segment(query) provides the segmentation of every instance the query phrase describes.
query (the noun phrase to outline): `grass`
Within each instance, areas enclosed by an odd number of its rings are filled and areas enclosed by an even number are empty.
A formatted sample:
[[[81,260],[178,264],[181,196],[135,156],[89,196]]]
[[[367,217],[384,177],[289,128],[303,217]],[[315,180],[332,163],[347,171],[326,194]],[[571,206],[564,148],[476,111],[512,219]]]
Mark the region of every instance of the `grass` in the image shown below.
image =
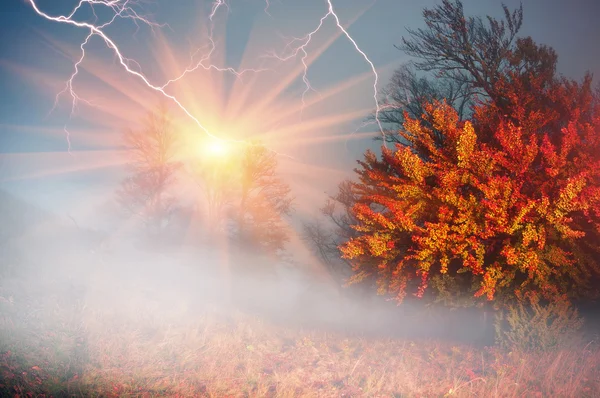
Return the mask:
[[[550,353],[507,352],[493,347],[482,349],[441,340],[375,338],[348,333],[282,326],[255,315],[206,306],[200,310],[188,300],[171,301],[166,307],[160,306],[162,298],[118,286],[108,287],[83,296],[58,285],[47,284],[43,287],[5,282],[0,289],[0,395],[26,397],[65,397],[69,396],[136,397],[176,396],[181,397],[540,397],[594,397],[600,392],[600,347],[594,342],[563,348]],[[103,300],[108,295],[115,300]]]

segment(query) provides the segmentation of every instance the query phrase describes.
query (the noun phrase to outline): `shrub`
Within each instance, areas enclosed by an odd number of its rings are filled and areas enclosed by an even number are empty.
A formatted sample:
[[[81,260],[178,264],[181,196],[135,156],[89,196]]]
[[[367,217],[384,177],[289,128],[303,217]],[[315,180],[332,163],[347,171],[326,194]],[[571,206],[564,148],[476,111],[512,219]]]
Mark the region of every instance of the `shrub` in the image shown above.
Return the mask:
[[[529,303],[520,301],[508,307],[506,311],[499,311],[496,317],[495,327],[497,343],[505,348],[524,350],[538,350],[545,351],[570,342],[576,337],[584,322],[583,318],[579,316],[577,309],[571,306],[568,301],[563,300],[542,304],[536,300],[530,300]]]

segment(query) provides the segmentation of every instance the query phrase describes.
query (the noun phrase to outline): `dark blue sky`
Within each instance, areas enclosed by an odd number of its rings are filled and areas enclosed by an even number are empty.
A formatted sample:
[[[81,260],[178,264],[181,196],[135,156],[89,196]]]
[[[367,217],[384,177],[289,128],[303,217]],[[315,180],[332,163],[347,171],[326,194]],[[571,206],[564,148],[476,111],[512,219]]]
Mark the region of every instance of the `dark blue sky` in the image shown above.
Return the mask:
[[[46,134],[45,130],[59,131],[68,120],[68,103],[48,117],[56,93],[73,70],[73,62],[60,53],[68,48],[75,56],[86,31],[45,20],[36,14],[26,0],[4,0],[0,10],[0,91],[0,153],[10,153],[66,150],[65,138],[59,134]],[[520,35],[530,35],[537,42],[553,46],[559,55],[559,71],[570,77],[579,78],[588,70],[600,77],[600,50],[597,43],[600,36],[600,0],[524,0],[524,25]],[[225,61],[228,65],[238,66],[252,34],[262,35],[273,43],[283,43],[276,34],[301,36],[315,28],[319,18],[326,10],[326,2],[319,0],[273,0],[269,17],[263,11],[265,3],[261,0],[229,0],[231,10],[220,46],[226,45]],[[378,0],[349,29],[350,33],[380,71],[380,87],[387,83],[393,68],[407,58],[392,46],[399,43],[406,27],[416,28],[422,25],[421,9],[434,5],[438,1]],[[29,157],[12,155],[5,158],[0,168],[0,189],[9,189],[36,202],[59,207],[69,206],[76,189],[101,190],[100,180],[109,185],[111,177],[97,172],[94,177],[78,173],[23,179],[18,179],[19,170],[48,167],[42,162],[38,165]],[[190,35],[207,21],[199,19],[201,10],[209,7],[208,2],[189,0],[157,0],[144,10],[153,14],[157,22],[168,22],[174,30],[164,30],[170,43],[177,43],[183,54],[195,40]],[[322,89],[369,71],[369,67],[342,36],[309,68],[309,76],[315,88]],[[134,37],[135,25],[122,23],[107,31],[127,55],[138,60],[149,77],[159,79],[160,72],[153,61],[152,49],[155,43],[148,29],[142,29]],[[328,146],[321,145],[306,152],[318,153],[319,158],[332,159],[331,167],[338,167],[359,154],[367,143],[351,143],[351,152],[338,156],[339,143]],[[346,101],[335,100],[334,111],[369,107],[372,103],[372,81],[367,79],[358,92],[348,94]],[[463,0],[466,14],[502,16],[501,2],[494,0]],[[118,82],[130,83],[127,79],[134,79],[118,71],[111,54],[99,40],[90,45],[88,52],[106,62],[107,73],[114,73]],[[343,23],[354,17],[372,1],[365,0],[332,0]],[[78,131],[94,129],[94,122],[77,116],[69,125],[76,151],[95,148],[81,139]],[[69,0],[37,0],[39,7],[51,14],[67,13],[76,2]],[[351,131],[361,122],[359,116],[353,122],[346,121],[330,128],[335,133]],[[329,20],[321,40],[335,31]],[[298,79],[289,92],[297,92],[302,80]],[[505,0],[510,8],[518,7],[519,1]],[[69,169],[68,158],[61,158],[62,167]],[[109,91],[105,91],[104,101],[110,101]],[[202,88],[198,88],[196,96],[202,96]],[[123,126],[123,121],[115,121],[115,125]]]

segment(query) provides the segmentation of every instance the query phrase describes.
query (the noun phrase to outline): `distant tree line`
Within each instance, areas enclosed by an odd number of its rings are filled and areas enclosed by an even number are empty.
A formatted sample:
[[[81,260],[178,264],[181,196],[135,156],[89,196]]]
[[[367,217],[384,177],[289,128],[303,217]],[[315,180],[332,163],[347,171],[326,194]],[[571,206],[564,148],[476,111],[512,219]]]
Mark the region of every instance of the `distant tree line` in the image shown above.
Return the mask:
[[[224,140],[222,144],[228,149],[222,153],[211,155],[210,151],[197,151],[193,157],[182,157],[182,134],[177,129],[167,108],[162,105],[150,111],[140,130],[128,130],[123,134],[124,143],[128,149],[128,174],[117,191],[117,201],[128,215],[141,222],[144,239],[155,244],[169,240],[176,216],[199,219],[202,225],[203,235],[214,238],[221,234],[227,235],[244,248],[276,255],[280,254],[289,238],[288,230],[284,219],[292,210],[291,188],[277,175],[277,155],[259,142],[236,143]],[[200,189],[198,201],[205,206],[186,208],[182,201],[181,177],[186,172]],[[200,141],[201,145],[209,146],[213,144],[208,140]]]

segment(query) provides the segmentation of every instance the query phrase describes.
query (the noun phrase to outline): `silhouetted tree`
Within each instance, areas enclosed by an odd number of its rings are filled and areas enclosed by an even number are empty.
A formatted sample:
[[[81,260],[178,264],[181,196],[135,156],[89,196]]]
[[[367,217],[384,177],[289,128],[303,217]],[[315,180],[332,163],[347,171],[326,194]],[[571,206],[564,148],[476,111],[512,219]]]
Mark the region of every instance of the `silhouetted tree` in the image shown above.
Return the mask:
[[[320,216],[313,221],[303,224],[303,238],[327,266],[330,272],[335,279],[345,279],[351,275],[351,263],[341,257],[340,244],[357,235],[355,230],[351,227],[357,222],[353,216],[351,210],[356,201],[356,196],[353,190],[353,182],[349,180],[344,180],[338,186],[338,190],[337,194],[328,198],[325,204],[320,210]]]
[[[406,63],[395,70],[390,82],[381,92],[381,111],[378,116],[385,130],[385,136],[377,136],[376,140],[385,140],[392,143],[400,142],[401,138],[397,133],[405,121],[405,114],[413,118],[417,118],[424,113],[425,104],[444,100],[456,109],[461,119],[470,114],[473,99],[470,87],[467,83],[455,81],[451,79],[440,77],[433,79],[425,75],[419,75],[413,63]],[[443,138],[440,132],[436,130],[436,141],[438,145],[443,145]],[[374,121],[374,114],[368,118]]]
[[[435,72],[440,76],[470,87],[470,93],[496,101],[498,96],[496,82],[510,70],[515,68],[508,61],[509,54],[514,52],[517,34],[521,27],[523,18],[522,6],[518,9],[511,12],[507,7],[503,5],[505,20],[498,20],[489,16],[485,19],[480,17],[465,17],[462,4],[459,0],[454,1],[443,0],[441,4],[431,9],[425,9],[423,12],[426,28],[408,30],[410,37],[402,39],[402,45],[398,47],[409,55],[418,59],[415,65],[418,70]]]
[[[208,146],[206,156],[196,162],[193,166],[199,185],[203,188],[208,208],[209,233],[215,234],[220,231],[230,235],[240,244],[274,254],[281,250],[289,239],[288,232],[284,217],[290,214],[292,207],[291,188],[277,175],[277,154],[271,151],[261,144],[256,142],[219,141],[214,148]]]
[[[176,173],[180,165],[175,159],[177,136],[167,109],[163,105],[156,110],[149,113],[141,130],[128,129],[123,135],[124,143],[129,149],[128,154],[130,161],[128,165],[130,175],[123,180],[117,192],[117,200],[129,214],[139,217],[143,222],[148,233],[152,235],[159,235],[167,225],[176,206],[177,200],[171,191],[176,181]]]
[[[437,101],[444,100],[456,110],[460,119],[470,116],[472,108],[477,102],[486,101],[500,103],[505,99],[498,89],[497,82],[510,71],[521,67],[510,60],[518,48],[526,47],[530,39],[517,39],[517,35],[521,27],[523,18],[522,6],[512,12],[503,4],[504,20],[499,20],[492,17],[465,17],[462,3],[458,1],[443,0],[441,4],[422,12],[427,27],[414,30],[408,29],[409,36],[402,39],[402,44],[396,47],[416,60],[400,67],[394,74],[391,81],[382,93],[382,111],[379,118],[387,129],[386,140],[390,142],[398,142],[401,138],[397,133],[405,121],[405,113],[412,118],[419,118],[424,112],[424,105]],[[437,145],[443,145],[443,136],[432,126],[427,126],[434,129]]]

